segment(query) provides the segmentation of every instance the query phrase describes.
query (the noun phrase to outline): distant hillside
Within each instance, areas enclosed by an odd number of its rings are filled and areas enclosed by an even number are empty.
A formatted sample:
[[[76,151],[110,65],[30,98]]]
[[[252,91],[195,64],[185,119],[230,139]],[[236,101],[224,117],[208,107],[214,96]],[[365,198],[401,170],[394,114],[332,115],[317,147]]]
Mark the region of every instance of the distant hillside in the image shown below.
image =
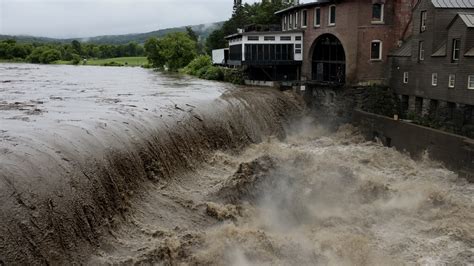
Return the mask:
[[[18,36],[0,35],[0,40],[10,39],[14,39],[20,42],[30,43],[34,42],[43,43],[69,43],[73,40],[79,40],[85,42],[100,44],[125,44],[133,41],[139,43],[144,43],[148,39],[152,37],[161,37],[169,33],[176,32],[181,32],[185,31],[186,26],[173,28],[163,29],[146,33],[131,34],[119,35],[113,35],[99,36],[87,38],[81,38],[59,39],[42,37],[26,36]],[[207,38],[212,31],[221,26],[222,26],[223,22],[217,22],[208,24],[192,25],[191,27],[196,33],[199,37],[203,39]]]

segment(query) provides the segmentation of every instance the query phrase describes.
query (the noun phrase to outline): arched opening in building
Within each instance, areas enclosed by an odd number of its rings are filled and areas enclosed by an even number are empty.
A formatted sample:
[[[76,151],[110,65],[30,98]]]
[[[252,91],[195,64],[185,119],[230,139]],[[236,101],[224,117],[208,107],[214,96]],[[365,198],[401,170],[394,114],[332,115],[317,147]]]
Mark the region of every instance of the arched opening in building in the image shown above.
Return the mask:
[[[312,79],[316,81],[339,84],[345,84],[345,74],[346,64],[344,48],[338,38],[331,34],[323,34],[316,41],[313,49],[312,66]]]

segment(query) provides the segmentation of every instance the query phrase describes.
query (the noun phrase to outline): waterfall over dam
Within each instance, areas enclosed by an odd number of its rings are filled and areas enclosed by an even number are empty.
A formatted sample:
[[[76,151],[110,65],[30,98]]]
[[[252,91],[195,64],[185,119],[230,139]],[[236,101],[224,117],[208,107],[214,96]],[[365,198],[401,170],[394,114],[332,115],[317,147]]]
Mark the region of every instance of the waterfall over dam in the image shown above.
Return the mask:
[[[295,94],[267,88],[242,87],[134,68],[115,68],[0,64],[0,264],[79,264],[250,265],[303,265],[470,264],[474,263],[474,187],[427,156],[416,162],[409,156],[375,142],[366,142],[355,127],[346,124],[333,132],[307,116],[303,101]]]

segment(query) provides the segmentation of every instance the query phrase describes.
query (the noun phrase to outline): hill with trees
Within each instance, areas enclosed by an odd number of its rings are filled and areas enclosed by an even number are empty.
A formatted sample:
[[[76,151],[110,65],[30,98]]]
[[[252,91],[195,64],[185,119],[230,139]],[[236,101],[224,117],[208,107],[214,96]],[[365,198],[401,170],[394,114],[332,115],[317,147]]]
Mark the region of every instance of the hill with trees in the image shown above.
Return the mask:
[[[189,27],[198,35],[199,39],[203,40],[207,38],[211,32],[222,26],[223,22],[215,22],[217,23],[204,24],[163,29],[155,31],[144,33],[117,35],[110,35],[91,37],[62,39],[42,37],[26,36],[22,36],[0,35],[0,41],[5,40],[14,40],[19,43],[51,43],[66,44],[70,43],[74,40],[78,40],[82,43],[105,44],[124,45],[133,42],[140,44],[144,44],[146,40],[153,37],[158,38],[163,37],[169,33],[180,32],[186,32],[186,28]]]

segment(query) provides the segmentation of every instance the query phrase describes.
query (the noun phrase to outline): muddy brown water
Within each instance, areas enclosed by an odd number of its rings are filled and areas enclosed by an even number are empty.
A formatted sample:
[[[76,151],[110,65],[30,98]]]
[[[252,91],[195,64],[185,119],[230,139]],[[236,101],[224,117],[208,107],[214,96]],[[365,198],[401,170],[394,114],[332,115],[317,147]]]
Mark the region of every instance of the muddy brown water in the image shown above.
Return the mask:
[[[467,265],[474,264],[474,187],[440,164],[429,159],[429,154],[417,161],[402,153],[374,142],[366,142],[354,127],[344,124],[334,133],[306,116],[301,99],[290,93],[282,93],[271,89],[239,87],[176,75],[167,75],[137,68],[115,68],[0,64],[0,265],[26,264],[231,265]]]

